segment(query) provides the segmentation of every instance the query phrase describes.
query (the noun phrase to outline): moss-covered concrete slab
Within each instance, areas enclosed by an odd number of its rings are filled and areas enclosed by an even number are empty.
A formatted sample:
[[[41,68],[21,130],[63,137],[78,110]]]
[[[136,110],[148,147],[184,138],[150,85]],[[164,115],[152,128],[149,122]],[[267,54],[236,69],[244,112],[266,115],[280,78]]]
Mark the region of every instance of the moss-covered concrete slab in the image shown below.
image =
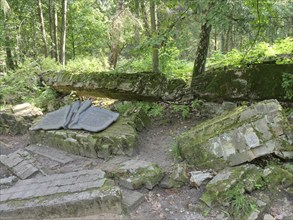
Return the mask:
[[[130,120],[121,117],[114,124],[105,130],[101,132],[97,133],[93,133],[77,130],[52,130],[46,131],[42,130],[30,131],[31,144],[40,144],[59,149],[66,151],[70,153],[82,156],[93,158],[101,158],[105,159],[112,155],[124,155],[131,156],[134,152],[136,147],[137,139],[137,132],[135,128],[129,121]]]
[[[210,101],[229,100],[253,100],[276,99],[284,101],[291,101],[285,98],[285,92],[282,86],[282,77],[283,73],[292,73],[293,64],[254,64],[247,67],[232,70],[214,69],[210,70],[199,76],[195,79],[196,83],[194,88],[192,88],[197,96]]]
[[[148,101],[171,100],[175,100],[181,98],[184,92],[183,89],[187,85],[182,79],[167,79],[164,74],[160,74],[148,72],[134,73],[90,73],[76,74],[63,71],[59,72],[47,72],[42,74],[42,78],[46,84],[60,92],[67,92],[76,91],[77,95],[86,96],[90,96],[105,97],[123,100],[143,100]]]
[[[293,151],[293,144],[292,127],[290,127],[286,118],[283,114],[281,105],[275,100],[266,100],[249,107],[239,107],[231,111],[204,122],[199,125],[192,128],[188,131],[180,135],[177,141],[178,147],[180,151],[181,157],[186,159],[189,163],[201,168],[212,168],[216,170],[220,170],[228,165],[234,166],[254,159],[258,157],[278,151]]]

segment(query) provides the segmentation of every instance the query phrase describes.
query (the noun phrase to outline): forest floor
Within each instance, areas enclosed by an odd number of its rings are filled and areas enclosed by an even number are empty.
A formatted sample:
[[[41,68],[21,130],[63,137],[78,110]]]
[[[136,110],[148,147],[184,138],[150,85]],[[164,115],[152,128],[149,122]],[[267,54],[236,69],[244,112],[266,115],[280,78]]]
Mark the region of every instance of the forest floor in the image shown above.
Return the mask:
[[[176,189],[164,189],[157,186],[152,190],[141,189],[139,191],[145,195],[145,201],[135,209],[130,212],[128,216],[122,215],[114,215],[110,214],[104,215],[89,216],[82,218],[65,218],[68,219],[138,219],[194,219],[198,220],[207,219],[229,219],[219,210],[213,210],[209,213],[206,213],[208,217],[202,215],[189,209],[189,204],[196,204],[199,200],[201,194],[204,190],[204,187],[198,188],[193,188],[186,186]],[[175,142],[175,138],[182,132],[199,123],[204,119],[196,113],[192,114],[189,119],[183,119],[179,114],[171,113],[159,119],[153,119],[151,125],[139,133],[138,148],[138,154],[133,158],[154,162],[163,168],[167,172],[171,170],[172,164],[177,162],[171,152],[171,147]],[[0,154],[8,154],[18,149],[26,147],[29,143],[29,135],[17,136],[0,136]],[[283,219],[284,216],[292,216],[293,212],[293,201],[285,197],[280,198],[274,198],[270,209],[264,211],[275,217],[275,219]],[[83,167],[85,168],[97,166],[98,160],[83,158],[76,163],[71,164],[66,167],[50,169],[52,173],[69,171]],[[0,178],[5,176],[7,172],[3,166],[0,166]],[[48,167],[54,167],[54,164],[48,164]]]

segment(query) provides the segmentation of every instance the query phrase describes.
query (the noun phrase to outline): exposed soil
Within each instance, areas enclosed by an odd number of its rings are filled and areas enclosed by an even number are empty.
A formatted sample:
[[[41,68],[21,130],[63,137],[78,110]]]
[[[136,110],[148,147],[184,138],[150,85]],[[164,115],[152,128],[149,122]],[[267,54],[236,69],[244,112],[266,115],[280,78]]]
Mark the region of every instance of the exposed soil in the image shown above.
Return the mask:
[[[157,186],[151,191],[144,189],[140,190],[145,196],[145,202],[127,215],[103,215],[89,216],[82,218],[69,218],[73,219],[161,219],[228,219],[221,211],[214,210],[206,217],[196,212],[189,210],[188,205],[197,203],[204,188],[191,188],[187,186],[177,189],[163,189]],[[171,170],[171,166],[176,161],[170,151],[176,137],[182,132],[204,120],[198,116],[198,113],[194,113],[189,119],[184,120],[177,114],[171,114],[160,119],[153,119],[151,125],[139,134],[138,147],[138,154],[133,158],[154,162],[164,168],[167,172]],[[36,161],[36,165],[47,164],[44,171],[47,173],[60,173],[67,172],[71,170],[87,169],[95,167],[101,162],[97,160],[79,157],[79,160],[66,166],[61,166],[56,162],[50,161],[40,156]],[[0,135],[0,154],[8,154],[20,148],[26,147],[29,143],[29,139],[28,135],[18,136],[8,136]],[[266,210],[266,213],[269,213],[277,219],[283,219],[283,217],[293,215],[293,201],[288,198],[277,198],[270,210]],[[4,167],[0,165],[0,178],[8,175],[8,171]]]

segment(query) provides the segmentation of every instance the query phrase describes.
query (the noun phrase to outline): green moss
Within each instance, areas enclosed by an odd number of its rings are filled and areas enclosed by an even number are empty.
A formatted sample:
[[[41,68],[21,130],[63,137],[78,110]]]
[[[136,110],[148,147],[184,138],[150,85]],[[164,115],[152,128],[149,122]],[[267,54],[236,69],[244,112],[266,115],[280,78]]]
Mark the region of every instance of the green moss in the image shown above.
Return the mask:
[[[269,166],[264,170],[263,175],[263,177],[266,184],[269,188],[274,188],[277,186],[281,185],[285,187],[292,186],[293,184],[293,174],[286,170],[278,166]]]

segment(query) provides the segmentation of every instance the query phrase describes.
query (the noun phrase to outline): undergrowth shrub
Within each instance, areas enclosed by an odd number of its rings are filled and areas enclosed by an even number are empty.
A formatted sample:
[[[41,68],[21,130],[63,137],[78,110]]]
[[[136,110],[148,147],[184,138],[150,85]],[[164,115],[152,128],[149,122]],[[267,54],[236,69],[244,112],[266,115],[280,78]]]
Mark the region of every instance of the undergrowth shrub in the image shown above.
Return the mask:
[[[286,95],[286,98],[291,99],[293,99],[293,71],[290,75],[290,73],[284,73],[282,77],[282,86],[285,91]]]
[[[100,58],[92,57],[85,57],[81,58],[77,58],[73,60],[69,60],[66,65],[66,70],[70,72],[77,73],[83,73],[96,72],[100,72],[109,71],[109,67],[108,62],[106,57],[98,57]]]
[[[52,102],[56,97],[56,93],[52,90],[46,86],[42,84],[40,80],[39,75],[42,71],[49,70],[58,70],[62,68],[60,65],[56,64],[56,62],[51,59],[48,58],[44,59],[38,59],[34,60],[30,59],[25,60],[22,64],[19,65],[19,68],[14,71],[9,71],[5,77],[0,78],[0,89],[1,91],[0,104],[4,105],[9,104],[13,105],[25,102],[29,102],[34,105],[43,109],[46,109],[46,106]]]
[[[261,42],[257,44],[250,50],[241,52],[235,49],[234,49],[227,53],[223,54],[219,51],[215,51],[212,55],[207,61],[207,66],[212,67],[229,66],[236,67],[240,67],[248,64],[259,63],[265,58],[284,54],[293,54],[293,38],[289,37],[284,39],[278,39],[271,45],[265,42]],[[286,58],[277,60],[277,64],[286,63],[293,63],[292,57],[290,58]]]
[[[115,107],[115,108],[119,113],[123,114],[132,109],[141,109],[150,117],[161,117],[163,116],[164,108],[162,105],[156,103],[142,102],[119,102]]]

